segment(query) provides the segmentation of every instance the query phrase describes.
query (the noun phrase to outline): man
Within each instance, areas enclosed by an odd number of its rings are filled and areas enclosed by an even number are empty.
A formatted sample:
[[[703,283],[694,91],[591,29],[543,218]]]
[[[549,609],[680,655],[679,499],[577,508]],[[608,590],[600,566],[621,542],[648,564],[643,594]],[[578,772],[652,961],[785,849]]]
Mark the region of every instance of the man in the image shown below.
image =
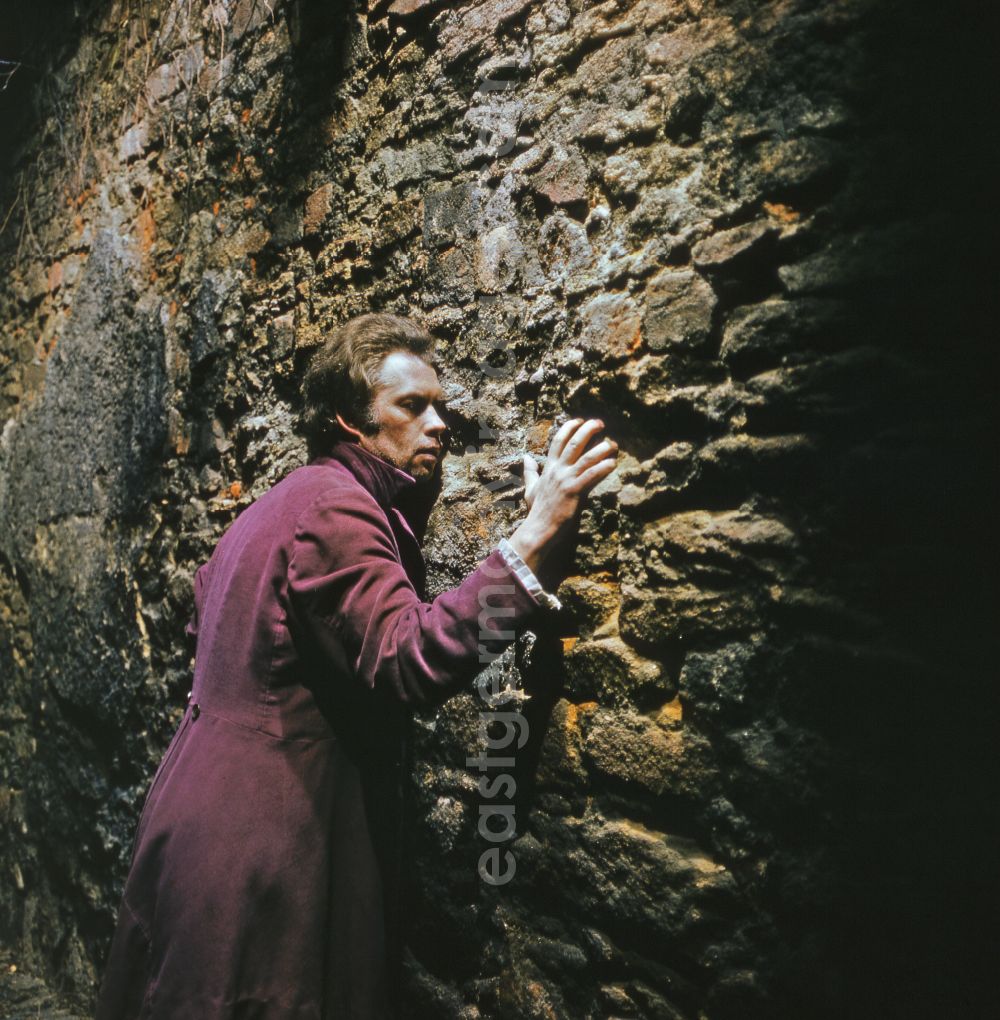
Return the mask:
[[[480,646],[499,651],[541,612],[546,599],[536,576],[552,549],[573,530],[586,494],[613,469],[617,446],[606,439],[589,449],[603,425],[574,419],[558,429],[543,472],[529,455],[524,458],[526,518],[458,587],[426,602],[419,540],[440,471],[447,430],[438,410],[443,396],[429,357],[433,339],[412,320],[374,313],[353,319],[316,355],[305,380],[305,421],[316,455],[239,515],[195,577],[195,612],[187,630],[196,640],[194,683],[185,714],[147,793],[98,1006],[97,1020],[136,1018],[293,1018],[380,1020],[396,1015],[398,823],[408,717],[413,706],[437,704],[467,686],[480,668]]]

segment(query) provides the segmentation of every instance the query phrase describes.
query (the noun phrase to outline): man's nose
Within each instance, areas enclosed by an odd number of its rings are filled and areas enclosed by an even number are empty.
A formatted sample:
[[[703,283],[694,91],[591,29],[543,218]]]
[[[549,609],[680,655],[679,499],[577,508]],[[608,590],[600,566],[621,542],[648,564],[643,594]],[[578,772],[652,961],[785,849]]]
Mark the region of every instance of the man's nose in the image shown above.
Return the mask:
[[[431,405],[428,410],[428,419],[425,426],[425,430],[427,434],[442,438],[448,430],[448,427],[435,407]]]

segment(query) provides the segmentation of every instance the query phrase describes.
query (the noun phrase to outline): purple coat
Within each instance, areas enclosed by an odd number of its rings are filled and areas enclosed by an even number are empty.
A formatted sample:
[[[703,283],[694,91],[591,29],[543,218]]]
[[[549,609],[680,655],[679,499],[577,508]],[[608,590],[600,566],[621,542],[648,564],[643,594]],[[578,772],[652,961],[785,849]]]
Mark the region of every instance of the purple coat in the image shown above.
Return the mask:
[[[238,517],[195,577],[195,614],[187,629],[197,640],[193,688],[184,716],[153,778],[136,832],[132,859],[98,1003],[97,1020],[253,1018],[257,1020],[378,1020],[395,1015],[400,811],[410,708],[439,702],[467,686],[480,667],[480,644],[497,651],[510,639],[502,634],[483,642],[480,604],[503,608],[484,622],[493,630],[521,630],[539,607],[496,551],[461,584],[430,602],[423,601],[423,560],[414,530],[395,504],[415,482],[410,475],[347,442],[289,475]]]

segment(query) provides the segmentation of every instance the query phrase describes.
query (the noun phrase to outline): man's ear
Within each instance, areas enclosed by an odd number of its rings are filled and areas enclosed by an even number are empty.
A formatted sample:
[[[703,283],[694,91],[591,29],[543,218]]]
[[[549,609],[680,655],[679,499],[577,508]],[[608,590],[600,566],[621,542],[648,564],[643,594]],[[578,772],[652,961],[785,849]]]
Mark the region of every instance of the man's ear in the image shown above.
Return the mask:
[[[336,421],[341,428],[346,433],[359,442],[363,434],[360,429],[347,423],[340,413],[335,414]]]

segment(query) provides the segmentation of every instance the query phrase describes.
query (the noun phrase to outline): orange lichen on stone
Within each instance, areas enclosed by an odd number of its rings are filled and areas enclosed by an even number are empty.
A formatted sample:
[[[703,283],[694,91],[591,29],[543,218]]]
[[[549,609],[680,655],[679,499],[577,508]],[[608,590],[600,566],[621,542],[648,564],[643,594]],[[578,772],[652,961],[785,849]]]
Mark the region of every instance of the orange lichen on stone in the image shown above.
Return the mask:
[[[543,449],[549,433],[554,423],[552,418],[543,418],[536,421],[530,430],[528,444],[529,448],[536,449]]]
[[[789,223],[797,222],[801,217],[800,213],[796,210],[789,206],[781,203],[775,203],[764,201],[763,206],[768,214],[782,222]]]
[[[640,348],[642,344],[642,333],[641,324],[636,327],[634,335],[627,347],[627,353],[630,355],[636,353]]]
[[[578,724],[579,707],[571,702],[565,701],[565,713],[564,724],[567,730],[576,728]]]
[[[551,1004],[544,986],[538,982],[532,981],[527,984],[526,988],[529,1000],[533,1009],[533,1015],[545,1018],[545,1020],[557,1020],[558,1016]]]
[[[234,499],[239,499],[242,492],[242,484],[238,481],[231,484],[227,490],[230,497]]]
[[[657,716],[657,721],[661,723],[676,722],[681,722],[683,717],[683,707],[678,695],[672,700],[661,707]]]
[[[156,239],[156,226],[152,209],[152,202],[141,209],[137,218],[138,239],[141,252],[146,255],[151,249]]]
[[[561,639],[564,653],[571,651],[578,641],[578,638],[574,636],[566,637]]]
[[[56,346],[59,339],[57,335],[54,335],[47,343],[44,339],[40,339],[36,345],[36,357],[38,361],[43,362],[47,360]]]

